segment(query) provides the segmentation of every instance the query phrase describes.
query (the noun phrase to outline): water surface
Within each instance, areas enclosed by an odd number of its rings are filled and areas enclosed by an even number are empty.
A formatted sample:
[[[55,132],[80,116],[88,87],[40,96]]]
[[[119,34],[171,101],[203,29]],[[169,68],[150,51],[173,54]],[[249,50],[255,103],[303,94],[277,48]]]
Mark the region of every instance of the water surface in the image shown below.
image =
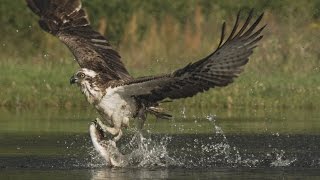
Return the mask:
[[[126,130],[125,135],[117,145],[123,153],[133,155],[129,166],[124,168],[108,168],[94,150],[87,131],[90,121],[97,116],[96,112],[85,110],[74,110],[70,111],[41,109],[33,111],[0,109],[0,179],[99,179],[112,178],[116,179],[139,178],[179,179],[234,178],[240,179],[257,178],[273,179],[286,178],[320,178],[320,112],[309,110],[280,111],[272,109],[264,110],[244,109],[222,110],[201,110],[180,108],[174,112],[175,118],[171,121],[150,119],[146,124],[142,141],[136,140],[139,136],[133,128]]]

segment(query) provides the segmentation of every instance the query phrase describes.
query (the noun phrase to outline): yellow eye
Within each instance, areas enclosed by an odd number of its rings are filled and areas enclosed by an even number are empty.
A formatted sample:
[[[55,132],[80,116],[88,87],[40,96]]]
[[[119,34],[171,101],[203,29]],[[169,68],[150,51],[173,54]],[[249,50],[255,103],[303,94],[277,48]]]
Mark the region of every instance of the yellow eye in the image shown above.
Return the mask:
[[[81,73],[80,72],[80,77],[83,78],[85,77],[85,74]]]

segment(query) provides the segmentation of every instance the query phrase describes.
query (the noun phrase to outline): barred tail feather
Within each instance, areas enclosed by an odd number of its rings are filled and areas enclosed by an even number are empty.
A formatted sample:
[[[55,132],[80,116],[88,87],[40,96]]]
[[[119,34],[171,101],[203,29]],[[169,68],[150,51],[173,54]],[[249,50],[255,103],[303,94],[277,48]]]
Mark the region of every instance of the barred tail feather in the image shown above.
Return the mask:
[[[59,31],[64,30],[71,28],[87,26],[90,24],[87,18],[87,14],[81,7],[81,0],[27,0],[27,4],[32,11],[40,17],[39,23],[40,27],[51,34],[56,35]]]

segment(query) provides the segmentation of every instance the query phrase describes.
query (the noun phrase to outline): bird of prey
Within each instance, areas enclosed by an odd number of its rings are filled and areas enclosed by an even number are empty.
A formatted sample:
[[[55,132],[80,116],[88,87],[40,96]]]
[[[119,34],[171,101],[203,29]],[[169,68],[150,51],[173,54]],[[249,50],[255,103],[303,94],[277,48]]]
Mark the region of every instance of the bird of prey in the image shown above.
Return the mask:
[[[29,7],[34,13],[40,17],[39,24],[42,29],[60,39],[72,52],[81,68],[71,78],[69,83],[78,85],[90,104],[96,108],[101,117],[96,119],[96,124],[105,132],[112,133],[114,142],[118,141],[122,135],[122,127],[128,127],[130,119],[138,119],[142,128],[147,113],[152,114],[159,118],[170,118],[171,116],[163,112],[158,106],[160,102],[166,99],[176,99],[190,97],[202,92],[208,91],[210,88],[228,86],[243,70],[243,66],[247,63],[249,58],[257,44],[263,37],[261,33],[265,26],[257,28],[264,14],[261,14],[257,19],[252,22],[253,12],[251,11],[242,26],[239,22],[240,11],[238,14],[232,30],[229,36],[225,38],[225,23],[223,23],[220,42],[216,50],[207,56],[193,63],[187,65],[170,73],[160,75],[134,78],[128,72],[121,60],[121,58],[117,51],[113,49],[107,39],[92,28],[88,20],[86,11],[82,8],[80,0],[26,0]]]

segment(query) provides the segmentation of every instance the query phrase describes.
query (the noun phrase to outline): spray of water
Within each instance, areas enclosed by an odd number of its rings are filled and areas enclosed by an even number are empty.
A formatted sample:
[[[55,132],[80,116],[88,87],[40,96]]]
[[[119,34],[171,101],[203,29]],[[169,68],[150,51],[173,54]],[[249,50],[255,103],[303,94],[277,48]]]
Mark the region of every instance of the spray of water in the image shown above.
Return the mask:
[[[123,153],[127,162],[127,166],[132,167],[166,167],[170,166],[187,168],[202,167],[258,167],[266,164],[270,167],[280,167],[289,166],[298,159],[294,158],[287,158],[284,150],[273,149],[271,152],[262,152],[258,155],[242,152],[235,146],[231,145],[222,128],[217,125],[215,115],[209,115],[205,118],[212,123],[212,134],[207,136],[195,136],[190,138],[174,139],[180,137],[163,135],[159,138],[152,137],[150,132],[143,135],[139,132],[136,132],[131,138],[128,143],[118,145],[118,150]],[[101,167],[105,165],[103,159],[91,148],[91,167]],[[183,130],[180,126],[179,130]],[[245,151],[242,148],[241,151]],[[179,142],[179,147],[177,144]]]
[[[289,166],[294,162],[297,160],[294,156],[294,158],[286,158],[285,155],[285,151],[283,150],[274,149],[273,152],[275,155],[275,160],[269,164],[273,167],[285,167]]]

